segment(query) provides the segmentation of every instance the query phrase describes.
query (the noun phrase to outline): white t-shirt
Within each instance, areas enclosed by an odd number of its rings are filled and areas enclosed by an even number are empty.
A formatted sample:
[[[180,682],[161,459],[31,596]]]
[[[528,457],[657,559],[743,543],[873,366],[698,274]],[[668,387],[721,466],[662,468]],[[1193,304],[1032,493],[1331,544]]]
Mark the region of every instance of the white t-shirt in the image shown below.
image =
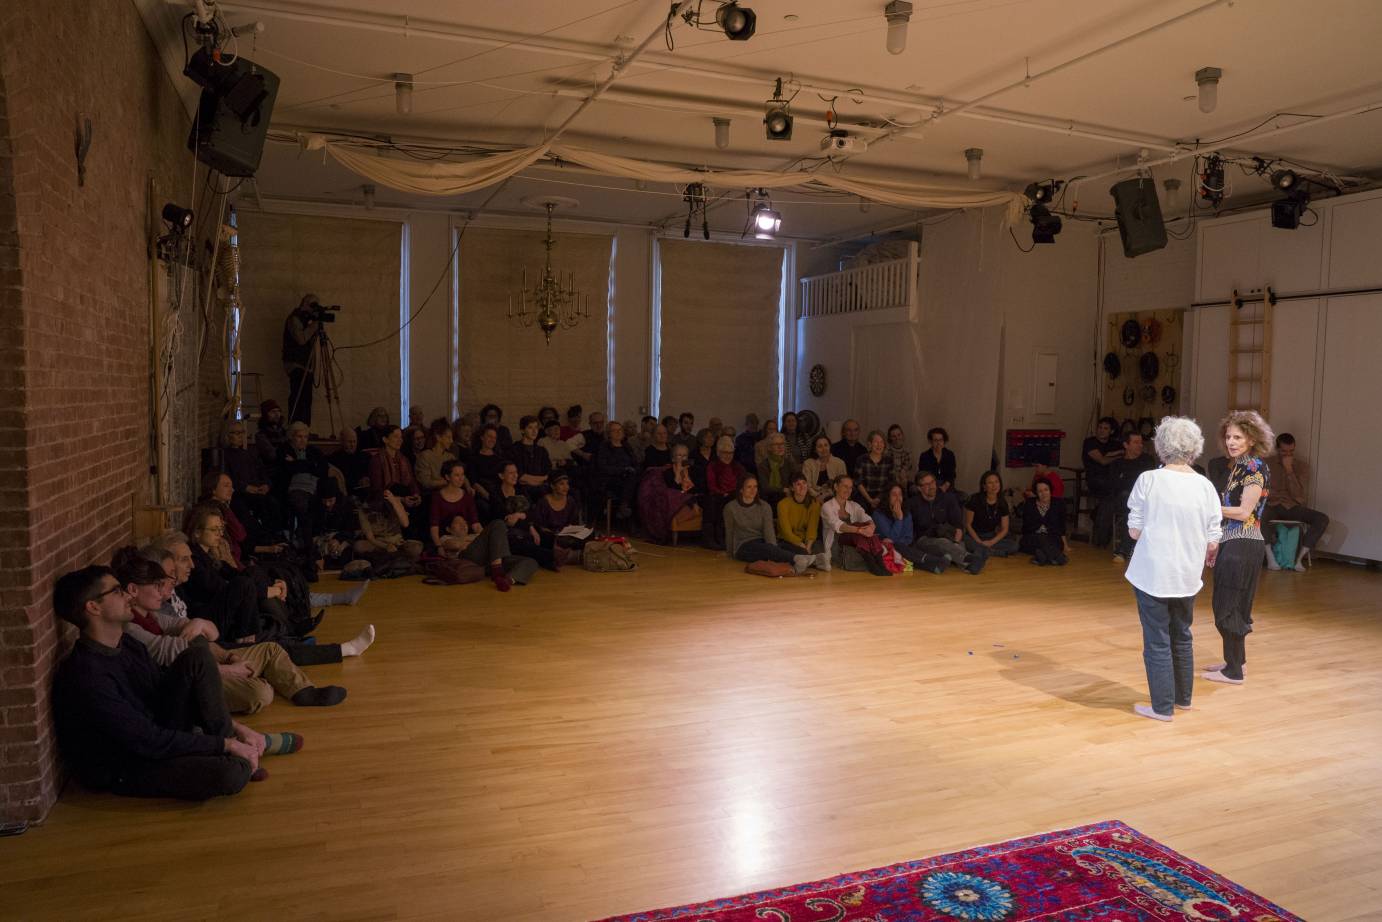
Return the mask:
[[[1181,598],[1195,596],[1203,586],[1202,576],[1208,544],[1218,542],[1222,534],[1222,512],[1219,498],[1209,480],[1199,473],[1161,469],[1141,473],[1135,483],[1128,501],[1128,527],[1141,532],[1124,577],[1141,591],[1158,598]]]

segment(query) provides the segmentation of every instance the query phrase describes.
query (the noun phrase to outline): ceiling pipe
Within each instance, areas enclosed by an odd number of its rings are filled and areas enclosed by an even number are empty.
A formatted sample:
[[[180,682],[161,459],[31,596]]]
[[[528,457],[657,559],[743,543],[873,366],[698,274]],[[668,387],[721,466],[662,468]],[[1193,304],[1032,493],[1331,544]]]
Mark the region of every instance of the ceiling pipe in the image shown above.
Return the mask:
[[[223,9],[307,23],[358,29],[402,36],[424,36],[441,40],[492,47],[517,46],[590,62],[608,62],[612,55],[609,47],[550,36],[537,36],[408,16],[328,9],[285,0],[220,0]],[[1049,131],[1111,143],[1169,151],[1178,149],[1170,142],[1099,130],[1062,119],[1048,124],[1001,112],[974,112],[977,101],[965,102],[952,109],[945,109],[946,101],[877,87],[846,87],[822,78],[797,74],[795,79],[806,89],[917,109],[937,110],[1026,129]],[[749,68],[724,62],[701,63],[688,58],[662,54],[643,55],[645,62],[656,69],[649,72],[627,75],[630,80],[666,71],[762,88],[781,75],[775,70]],[[187,0],[163,0],[169,6],[185,7]],[[1232,0],[1214,0],[1214,5]]]

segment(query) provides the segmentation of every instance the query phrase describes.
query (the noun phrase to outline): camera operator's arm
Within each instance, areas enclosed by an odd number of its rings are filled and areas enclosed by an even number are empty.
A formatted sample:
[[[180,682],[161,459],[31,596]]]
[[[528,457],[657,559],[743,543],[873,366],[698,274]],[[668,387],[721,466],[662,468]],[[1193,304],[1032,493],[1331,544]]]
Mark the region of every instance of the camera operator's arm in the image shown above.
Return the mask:
[[[300,308],[293,313],[289,326],[290,334],[298,345],[307,345],[320,329],[320,323],[308,312],[304,308]]]

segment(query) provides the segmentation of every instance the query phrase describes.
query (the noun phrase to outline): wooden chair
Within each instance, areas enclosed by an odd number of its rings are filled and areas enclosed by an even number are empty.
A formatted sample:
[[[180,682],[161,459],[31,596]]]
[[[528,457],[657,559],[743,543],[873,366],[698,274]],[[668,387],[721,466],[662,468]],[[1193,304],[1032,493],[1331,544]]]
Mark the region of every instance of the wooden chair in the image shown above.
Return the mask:
[[[701,531],[703,522],[701,510],[698,506],[683,506],[674,516],[670,528],[673,547],[677,546],[679,533],[697,533]]]

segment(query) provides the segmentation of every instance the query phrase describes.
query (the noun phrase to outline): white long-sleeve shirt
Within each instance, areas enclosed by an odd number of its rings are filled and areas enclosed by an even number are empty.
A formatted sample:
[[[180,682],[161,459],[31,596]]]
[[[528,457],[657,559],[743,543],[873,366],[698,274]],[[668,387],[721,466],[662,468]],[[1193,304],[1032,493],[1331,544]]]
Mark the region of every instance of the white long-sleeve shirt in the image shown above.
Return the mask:
[[[836,535],[841,531],[843,525],[862,525],[871,523],[872,519],[864,511],[861,506],[851,500],[845,502],[843,512],[838,501],[833,497],[822,505],[821,514],[824,551],[827,555],[831,554]]]
[[[1124,577],[1141,591],[1158,598],[1182,598],[1196,595],[1203,586],[1202,574],[1208,545],[1219,541],[1222,535],[1220,500],[1209,480],[1198,473],[1163,469],[1143,472],[1135,483],[1128,501],[1128,528],[1141,531]]]

